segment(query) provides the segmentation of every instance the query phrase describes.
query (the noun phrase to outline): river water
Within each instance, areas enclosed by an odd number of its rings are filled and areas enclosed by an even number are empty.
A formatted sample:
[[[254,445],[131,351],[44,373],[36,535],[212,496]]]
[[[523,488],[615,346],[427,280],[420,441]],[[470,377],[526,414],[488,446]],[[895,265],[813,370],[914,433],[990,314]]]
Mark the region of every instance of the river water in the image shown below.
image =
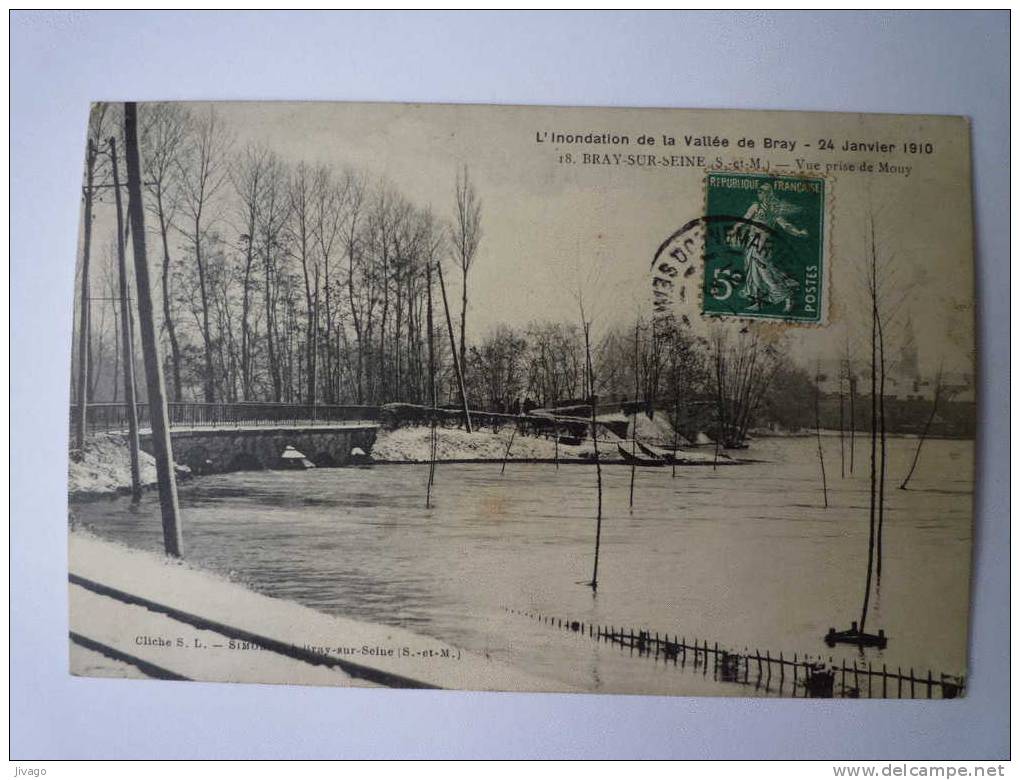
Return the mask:
[[[821,639],[829,627],[846,628],[860,613],[866,567],[869,487],[867,437],[858,438],[854,476],[841,477],[839,439],[824,436],[829,506],[825,509],[814,438],[759,438],[742,456],[759,462],[713,469],[703,466],[637,469],[634,510],[628,507],[630,468],[622,465],[604,466],[604,513],[597,597],[581,583],[591,579],[595,528],[595,470],[588,465],[508,464],[502,475],[498,464],[438,464],[433,509],[423,509],[427,465],[237,473],[204,477],[180,485],[186,557],[196,565],[230,575],[269,595],[290,599],[321,611],[405,627],[510,662],[534,674],[592,691],[637,693],[747,695],[755,692],[745,686],[714,682],[700,670],[683,669],[557,629],[507,610],[523,611],[597,624],[651,629],[732,648],[861,660],[858,650],[840,645],[830,651]],[[973,442],[928,440],[908,491],[897,490],[918,442],[910,437],[890,440],[882,579],[867,622],[870,632],[882,627],[891,640],[886,651],[864,651],[872,663],[956,674],[965,672],[972,523]],[[103,537],[157,552],[162,546],[157,496],[150,492],[136,510],[124,499],[73,505],[76,520]]]

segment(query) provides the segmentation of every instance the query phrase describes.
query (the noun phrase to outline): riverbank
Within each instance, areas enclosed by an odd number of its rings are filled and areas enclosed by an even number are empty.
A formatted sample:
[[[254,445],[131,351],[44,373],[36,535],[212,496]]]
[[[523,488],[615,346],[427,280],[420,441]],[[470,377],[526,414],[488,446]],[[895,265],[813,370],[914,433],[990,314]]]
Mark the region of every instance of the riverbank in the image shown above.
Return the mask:
[[[579,445],[557,444],[553,439],[527,435],[512,435],[511,428],[497,432],[477,430],[470,434],[461,429],[437,428],[436,462],[501,462],[505,457],[508,462],[531,462],[592,463],[594,458],[594,448],[590,440],[583,440]],[[380,432],[371,454],[375,463],[427,463],[430,459],[431,429],[422,425]],[[624,463],[618,449],[619,444],[629,447],[626,440],[607,432],[598,441],[600,460],[605,463]],[[716,462],[716,456],[712,448],[683,450],[678,456],[680,465],[701,465]],[[718,462],[733,462],[729,456],[719,453]]]
[[[499,462],[584,464],[594,462],[594,448],[590,440],[582,440],[580,444],[557,444],[553,439],[532,435],[512,434],[512,427],[499,431],[477,430],[470,434],[459,428],[436,428],[436,459],[441,463]],[[71,502],[89,501],[129,494],[131,490],[130,455],[126,435],[99,432],[89,438],[83,451],[73,451],[69,460],[68,491]],[[380,465],[430,462],[431,430],[428,426],[410,426],[380,431],[370,453],[373,462]],[[678,465],[732,464],[738,462],[724,453],[716,454],[713,447],[688,448],[678,451]],[[621,444],[629,449],[628,442],[605,429],[598,442],[600,461],[609,464],[625,462],[617,448]],[[639,441],[669,448],[671,434],[660,424],[653,428],[639,426]],[[155,459],[144,451],[140,453],[140,474],[143,487],[151,488],[156,486]],[[190,479],[193,475],[187,466],[176,465],[177,480]]]
[[[130,456],[127,437],[121,434],[97,433],[88,437],[83,450],[72,450],[69,459],[68,484],[69,497],[73,500],[84,501],[130,493],[132,486],[131,479]],[[153,456],[143,451],[139,455],[139,468],[141,485],[145,488],[154,488],[157,482],[155,460]],[[191,473],[187,466],[175,465],[178,480],[190,478]]]
[[[328,615],[287,600],[265,596],[229,580],[181,562],[99,539],[83,532],[71,532],[69,542],[71,628],[70,671],[74,675],[148,677],[210,681],[376,687],[426,687],[468,690],[569,690],[569,686],[529,675],[506,664],[436,639],[399,628]]]

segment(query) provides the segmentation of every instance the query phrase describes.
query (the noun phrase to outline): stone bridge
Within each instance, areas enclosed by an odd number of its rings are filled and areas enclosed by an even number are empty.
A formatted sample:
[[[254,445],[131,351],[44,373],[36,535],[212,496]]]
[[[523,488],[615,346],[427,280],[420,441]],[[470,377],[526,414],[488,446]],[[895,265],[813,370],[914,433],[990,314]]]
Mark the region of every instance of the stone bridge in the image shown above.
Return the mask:
[[[281,468],[281,455],[287,446],[293,446],[318,466],[343,466],[350,462],[352,449],[358,447],[369,455],[375,441],[379,424],[364,422],[329,425],[287,426],[171,428],[171,437],[175,462],[189,467],[195,475],[246,470]],[[140,448],[152,454],[151,433],[143,430],[140,435]]]

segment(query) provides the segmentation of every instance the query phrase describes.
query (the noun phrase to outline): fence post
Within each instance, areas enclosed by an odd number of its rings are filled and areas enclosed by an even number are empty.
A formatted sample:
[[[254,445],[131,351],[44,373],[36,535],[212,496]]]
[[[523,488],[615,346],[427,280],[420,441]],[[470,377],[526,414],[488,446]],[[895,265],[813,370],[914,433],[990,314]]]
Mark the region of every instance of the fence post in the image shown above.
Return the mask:
[[[932,699],[932,687],[933,683],[931,670],[929,668],[927,678],[927,698]]]
[[[911,698],[915,698],[915,678],[914,669],[915,668],[911,667],[910,672],[910,690]]]
[[[887,675],[886,664],[883,664],[882,671],[882,698],[887,698]]]

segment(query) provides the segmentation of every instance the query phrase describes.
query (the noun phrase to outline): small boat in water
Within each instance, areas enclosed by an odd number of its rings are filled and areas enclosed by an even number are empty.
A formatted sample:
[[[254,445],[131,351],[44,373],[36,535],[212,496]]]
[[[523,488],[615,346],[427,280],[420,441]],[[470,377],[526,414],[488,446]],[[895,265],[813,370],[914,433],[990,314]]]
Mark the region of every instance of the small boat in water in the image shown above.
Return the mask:
[[[880,629],[877,635],[859,631],[857,622],[853,621],[850,630],[838,631],[831,627],[825,637],[825,642],[829,647],[833,647],[838,643],[856,645],[860,647],[876,647],[883,650],[887,645],[887,639],[884,630]]]
[[[630,465],[660,467],[666,465],[666,461],[659,457],[651,457],[645,454],[639,455],[629,451],[621,444],[617,445],[620,456],[624,462]]]
[[[658,448],[644,443],[636,439],[637,448],[647,457],[661,460],[668,464],[675,462],[679,462],[678,457],[678,451],[662,448]]]

